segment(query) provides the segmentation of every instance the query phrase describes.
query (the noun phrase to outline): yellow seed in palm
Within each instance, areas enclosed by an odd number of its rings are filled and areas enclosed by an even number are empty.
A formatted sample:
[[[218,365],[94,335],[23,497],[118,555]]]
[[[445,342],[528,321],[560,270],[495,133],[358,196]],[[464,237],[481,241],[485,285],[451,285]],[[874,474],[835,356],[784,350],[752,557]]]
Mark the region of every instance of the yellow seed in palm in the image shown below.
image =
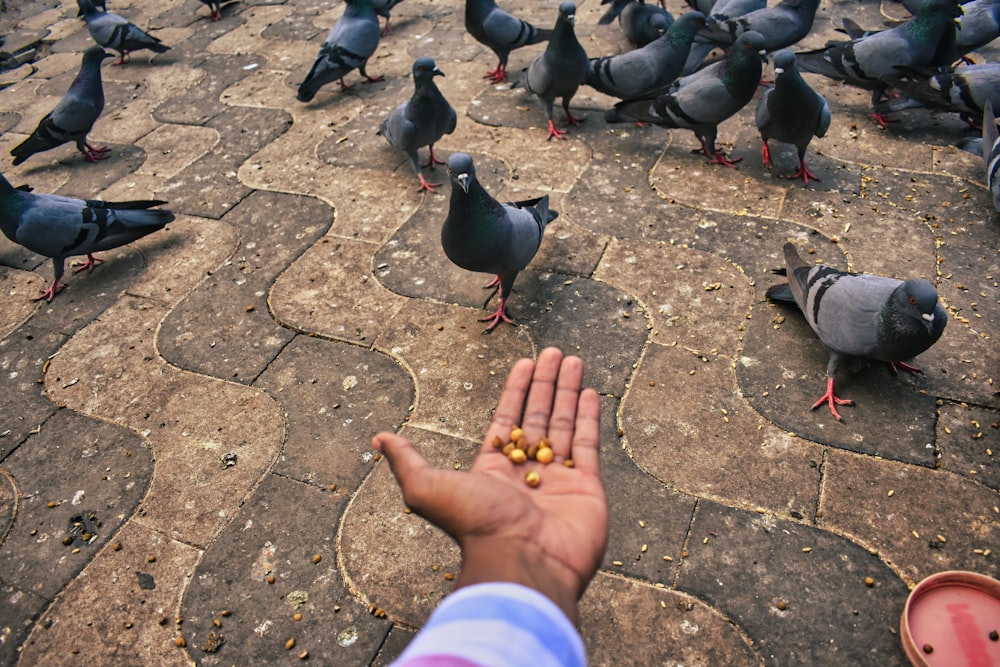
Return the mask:
[[[519,449],[513,449],[508,456],[513,463],[517,464],[521,464],[526,462],[527,458],[527,454],[523,450]]]
[[[510,436],[510,441],[516,441],[524,437],[524,433],[522,429],[518,426],[514,426],[511,431]]]
[[[536,471],[533,470],[528,472],[525,476],[525,481],[528,486],[533,487],[537,487],[540,483],[540,474]]]
[[[536,460],[541,463],[546,464],[551,463],[554,458],[553,450],[549,447],[542,447],[538,449],[536,456]]]

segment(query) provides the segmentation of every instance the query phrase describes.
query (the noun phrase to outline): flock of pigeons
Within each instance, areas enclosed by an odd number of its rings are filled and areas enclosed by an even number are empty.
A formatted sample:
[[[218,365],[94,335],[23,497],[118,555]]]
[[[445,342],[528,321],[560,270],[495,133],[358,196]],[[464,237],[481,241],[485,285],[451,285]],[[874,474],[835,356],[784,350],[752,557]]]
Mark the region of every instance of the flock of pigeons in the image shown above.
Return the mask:
[[[995,204],[1000,211],[1000,179],[994,178],[1000,157],[993,107],[1000,103],[1000,64],[960,65],[967,55],[1000,35],[1000,0],[975,0],[963,6],[947,0],[903,0],[914,17],[890,29],[868,33],[847,19],[843,24],[847,39],[816,50],[794,53],[789,49],[810,33],[820,0],[783,0],[769,7],[761,0],[687,0],[692,8],[676,20],[665,8],[639,0],[602,0],[611,6],[599,23],[619,22],[634,51],[590,59],[575,35],[576,5],[570,0],[561,1],[553,29],[538,28],[497,7],[495,0],[466,0],[465,25],[467,32],[495,53],[499,63],[484,77],[495,83],[505,82],[510,51],[529,44],[548,43],[517,81],[544,103],[549,140],[565,137],[552,118],[555,101],[560,98],[567,124],[577,124],[569,105],[581,84],[622,100],[604,114],[608,123],[637,122],[693,131],[710,162],[732,167],[740,160],[727,157],[716,145],[717,127],[750,103],[761,84],[763,56],[773,54],[775,83],[760,96],[756,111],[764,164],[771,168],[769,140],[797,147],[800,168],[789,179],[819,180],[805,165],[805,152],[813,136],[822,137],[830,126],[830,106],[802,77],[800,69],[871,90],[871,117],[886,124],[888,113],[916,104],[958,113],[972,124],[982,122],[982,147]],[[784,249],[788,283],[770,288],[768,298],[795,303],[829,352],[827,391],[813,407],[826,404],[839,421],[837,406],[851,403],[834,395],[834,378],[844,359],[861,357],[889,362],[891,369],[917,370],[903,362],[928,349],[942,334],[948,318],[930,282],[849,273],[824,265],[806,265],[789,242]],[[61,281],[67,256],[87,255],[79,270],[92,269],[100,260],[93,254],[123,245],[164,227],[175,216],[158,201],[105,202],[31,193],[28,187],[15,188],[0,175],[0,228],[10,240],[54,260],[54,280],[38,299],[52,300],[65,286]],[[549,197],[500,204],[478,182],[472,156],[458,151],[446,160],[452,195],[440,237],[447,257],[462,269],[494,274],[500,300],[484,334],[509,321],[506,306],[515,279],[537,253],[546,227],[559,214],[549,208]],[[76,0],[95,44],[84,53],[81,69],[66,95],[28,138],[11,151],[16,166],[37,153],[73,141],[88,162],[106,158],[108,150],[87,143],[87,135],[104,107],[100,68],[109,47],[120,54],[115,64],[125,64],[133,50],[165,51],[170,47],[92,0]],[[390,11],[400,0],[346,0],[346,9],[329,34],[296,97],[307,103],[329,82],[349,89],[343,78],[355,69],[370,82],[366,64],[390,29]],[[422,189],[431,192],[441,184],[426,181],[417,150],[429,147],[428,167],[443,163],[434,155],[434,144],[456,128],[457,115],[433,81],[443,73],[430,57],[421,57],[413,63],[414,93],[382,123],[378,133],[409,157]],[[200,0],[211,8],[213,21],[221,18],[219,0]]]

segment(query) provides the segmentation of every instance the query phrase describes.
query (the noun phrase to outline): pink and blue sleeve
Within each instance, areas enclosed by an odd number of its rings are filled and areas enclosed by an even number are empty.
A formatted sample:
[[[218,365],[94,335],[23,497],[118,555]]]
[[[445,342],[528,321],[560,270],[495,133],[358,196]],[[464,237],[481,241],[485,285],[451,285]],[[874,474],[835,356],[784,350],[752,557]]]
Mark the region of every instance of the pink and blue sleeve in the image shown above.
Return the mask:
[[[586,667],[586,655],[580,634],[562,611],[546,597],[532,589],[512,583],[486,583],[463,588],[448,596],[434,612],[426,624],[392,667],[549,667]]]

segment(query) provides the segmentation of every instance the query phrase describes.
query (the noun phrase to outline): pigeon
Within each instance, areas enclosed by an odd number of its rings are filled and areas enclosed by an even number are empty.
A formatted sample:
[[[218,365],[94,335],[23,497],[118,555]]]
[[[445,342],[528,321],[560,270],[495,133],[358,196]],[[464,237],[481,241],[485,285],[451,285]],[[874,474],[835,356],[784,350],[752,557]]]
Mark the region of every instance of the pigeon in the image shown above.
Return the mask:
[[[430,156],[427,166],[433,169],[435,164],[446,164],[434,157],[433,145],[445,134],[451,134],[456,128],[457,116],[455,111],[440,92],[433,80],[435,76],[445,76],[430,57],[422,57],[415,61],[412,69],[415,90],[411,98],[396,108],[381,125],[379,132],[391,145],[407,154],[420,181],[418,192],[424,190],[431,192],[441,184],[427,182],[422,174],[417,151],[419,147],[429,146]]]
[[[752,31],[741,34],[727,58],[679,79],[669,86],[666,92],[652,99],[643,99],[620,102],[605,113],[605,121],[613,123],[639,121],[670,128],[686,128],[694,132],[711,164],[721,164],[732,167],[739,161],[727,158],[715,145],[718,125],[741,110],[753,97],[759,83],[762,71],[760,44],[764,37]]]
[[[766,0],[720,0],[713,7],[712,11],[706,15],[706,26],[715,23],[721,23],[750,13],[766,7]],[[691,50],[681,74],[686,75],[696,71],[702,66],[706,58],[717,46],[703,34],[697,34],[694,39]]]
[[[693,10],[698,11],[707,16],[712,13],[713,9],[717,3],[717,0],[686,0],[686,4]]]
[[[986,64],[944,68],[928,77],[925,71],[911,68],[897,68],[893,74],[886,75],[885,79],[894,90],[904,96],[891,98],[877,105],[879,110],[898,111],[916,106],[923,106],[931,109],[957,113],[972,125],[978,124],[986,103],[991,102],[996,106],[1000,106],[1000,63],[984,63]]]
[[[600,92],[622,99],[631,99],[647,96],[666,87],[678,77],[685,62],[695,34],[705,23],[705,16],[699,11],[689,11],[680,17],[664,35],[643,47],[623,54],[590,59],[586,83]]]
[[[661,36],[674,22],[674,18],[664,7],[654,4],[645,4],[644,0],[602,0],[602,5],[611,3],[611,6],[599,20],[598,25],[610,24],[616,17],[628,42],[637,47],[642,47]]]
[[[499,286],[499,305],[494,314],[481,320],[490,323],[484,333],[490,333],[502,321],[513,324],[506,311],[506,305],[514,282],[519,272],[529,264],[539,248],[546,226],[559,215],[549,208],[549,195],[527,201],[501,204],[484,189],[477,179],[472,157],[465,153],[452,153],[447,162],[452,191],[448,213],[441,230],[442,246],[449,260],[461,268],[472,271],[496,274],[496,278],[486,287]]]
[[[95,7],[99,8],[101,11],[105,12],[107,11],[106,0],[91,0]],[[84,4],[81,0],[77,0],[78,8],[78,12],[77,16],[83,17],[85,13],[85,8]]]
[[[122,65],[130,60],[130,51],[149,49],[159,54],[171,49],[158,39],[150,35],[123,17],[115,13],[98,11],[92,0],[77,0],[81,8],[88,31],[96,43],[103,47],[117,51],[121,57],[112,64]]]
[[[700,33],[716,45],[727,47],[733,44],[739,35],[749,31],[759,32],[765,38],[760,48],[769,53],[794,45],[808,34],[812,27],[820,0],[782,0],[778,4],[753,11],[744,15],[726,20],[712,22]]]
[[[849,41],[830,44],[821,49],[796,53],[800,70],[818,74],[872,91],[870,116],[884,126],[889,121],[875,109],[888,86],[886,77],[895,75],[897,66],[922,67],[943,66],[953,62],[956,30],[955,18],[963,11],[955,0],[924,0],[915,18],[893,28]]]
[[[75,269],[75,273],[85,270],[92,270],[102,259],[94,257],[94,253],[119,247],[161,229],[176,217],[170,210],[150,208],[167,203],[153,200],[112,203],[98,200],[85,200],[49,194],[35,194],[14,187],[0,174],[0,229],[7,238],[33,252],[49,257],[53,260],[54,281],[36,300],[50,301],[66,286],[60,282],[63,275],[65,258],[74,255],[87,255],[87,261]]]
[[[982,135],[983,143],[982,155],[985,163],[987,184],[992,194],[995,210],[1000,211],[1000,168],[1000,137],[998,133],[996,118],[993,111],[992,102],[986,101],[983,117],[983,131]]]
[[[962,6],[964,15],[957,19],[958,31],[956,38],[957,55],[962,57],[987,45],[1000,35],[1000,0],[975,0]]]
[[[783,247],[786,269],[776,271],[787,275],[789,282],[769,287],[765,296],[776,301],[794,302],[804,314],[808,323],[829,353],[826,393],[813,405],[814,409],[826,403],[837,421],[841,420],[836,405],[854,405],[852,401],[835,396],[834,381],[841,364],[852,358],[864,358],[887,362],[894,374],[898,367],[913,373],[920,370],[903,362],[927,350],[940,338],[947,322],[947,315],[932,284],[924,279],[899,280],[894,278],[845,272],[824,264],[808,265],[800,258],[793,243],[788,242]]]
[[[548,124],[548,140],[554,137],[562,140],[566,132],[556,129],[553,120],[553,104],[556,97],[561,97],[567,124],[578,125],[580,120],[572,116],[569,107],[570,101],[581,84],[585,82],[590,65],[586,52],[578,41],[574,31],[576,5],[570,0],[564,0],[559,6],[557,21],[545,51],[534,59],[526,71],[523,81],[526,88],[543,100]]]
[[[353,87],[344,83],[343,77],[356,68],[368,82],[382,81],[382,76],[370,77],[365,68],[368,60],[374,53],[379,43],[380,33],[379,21],[371,0],[346,0],[346,7],[344,13],[331,30],[321,48],[317,58],[298,91],[297,99],[302,102],[308,102],[313,99],[321,86],[334,81],[339,81],[343,90]]]
[[[21,164],[34,154],[55,148],[72,141],[88,161],[95,162],[105,158],[109,149],[90,145],[87,141],[87,136],[103,110],[105,104],[100,67],[103,60],[112,56],[99,46],[91,46],[84,53],[80,71],[67,92],[52,111],[40,120],[37,127],[26,140],[11,150],[14,165]]]
[[[495,83],[506,82],[506,70],[510,52],[517,48],[546,41],[550,38],[552,31],[548,29],[539,29],[527,22],[519,19],[499,8],[493,0],[466,0],[465,13],[465,29],[475,39],[492,50],[500,60],[497,67],[483,76]]]
[[[211,18],[213,22],[221,21],[222,17],[221,10],[222,0],[200,0],[201,3],[209,7],[211,14]]]
[[[390,34],[391,30],[390,25],[391,16],[390,16],[392,9],[403,0],[373,0],[373,5],[377,14],[386,20],[385,25],[380,34],[384,37]]]
[[[802,178],[806,185],[811,177],[815,181],[821,180],[806,167],[805,152],[813,136],[823,137],[829,128],[831,120],[830,108],[825,98],[816,92],[806,83],[797,69],[795,56],[790,50],[779,50],[774,57],[775,85],[762,95],[756,111],[756,125],[763,141],[762,156],[765,167],[770,168],[772,164],[768,139],[795,145],[798,151],[799,170],[789,178]]]

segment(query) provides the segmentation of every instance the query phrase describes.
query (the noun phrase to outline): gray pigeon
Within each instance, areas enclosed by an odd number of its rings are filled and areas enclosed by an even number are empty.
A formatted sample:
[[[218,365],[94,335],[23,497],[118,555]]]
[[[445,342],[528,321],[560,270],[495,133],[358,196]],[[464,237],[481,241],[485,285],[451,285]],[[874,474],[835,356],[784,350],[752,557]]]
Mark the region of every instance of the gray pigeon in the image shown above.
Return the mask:
[[[773,286],[767,290],[766,297],[777,301],[794,302],[804,314],[808,323],[829,353],[826,393],[811,407],[827,404],[836,419],[841,420],[836,405],[853,405],[852,401],[836,397],[833,383],[841,364],[852,358],[865,358],[888,362],[894,374],[897,367],[914,373],[920,370],[903,362],[925,351],[939,339],[947,322],[947,315],[932,284],[924,279],[902,280],[874,275],[849,273],[827,265],[808,265],[800,258],[793,243],[784,244],[785,269],[776,272],[786,274],[790,282]]]
[[[686,128],[694,132],[711,164],[721,164],[732,167],[739,161],[727,158],[715,145],[718,125],[741,110],[753,97],[759,83],[762,71],[761,51],[759,45],[763,38],[759,33],[748,32],[741,35],[726,59],[712,64],[674,82],[665,93],[654,98],[620,102],[605,113],[605,121],[614,123],[639,121],[670,128]]]
[[[465,153],[453,153],[448,160],[448,171],[452,188],[449,211],[441,230],[442,247],[450,261],[465,270],[496,274],[496,278],[487,287],[499,286],[499,305],[494,314],[479,321],[490,322],[484,333],[489,333],[502,321],[513,323],[506,313],[506,304],[518,273],[528,265],[538,250],[547,224],[557,217],[559,213],[548,209],[549,195],[522,202],[501,204],[484,189],[477,179],[472,157]]]
[[[89,33],[96,43],[103,47],[117,51],[121,57],[112,64],[122,65],[130,60],[130,51],[149,49],[159,54],[171,49],[158,39],[150,35],[118,14],[98,11],[91,0],[78,0]]]
[[[377,14],[386,20],[385,25],[381,32],[381,36],[386,36],[390,34],[391,30],[390,26],[391,14],[392,9],[404,0],[373,0],[373,5]]]
[[[483,76],[495,83],[506,82],[506,71],[510,53],[515,49],[528,45],[540,43],[549,39],[552,31],[548,29],[540,29],[525,21],[521,20],[499,8],[494,0],[466,0],[465,13],[465,29],[475,39],[489,48],[495,53],[499,60],[497,67]]]
[[[705,16],[699,11],[689,11],[680,17],[664,35],[643,47],[623,54],[590,59],[586,83],[600,92],[622,99],[630,99],[647,96],[669,85],[679,76],[690,49],[694,35],[705,23]]]
[[[982,134],[983,144],[982,155],[985,163],[987,184],[992,194],[995,210],[1000,211],[1000,168],[1000,136],[998,136],[997,122],[991,102],[987,101],[985,107],[983,118],[983,130]]]
[[[820,0],[783,0],[775,5],[756,10],[741,16],[711,23],[701,33],[710,41],[719,46],[728,47],[734,43],[740,34],[750,31],[758,32],[763,36],[764,40],[760,47],[768,53],[794,45],[808,34],[812,27]]]
[[[772,164],[768,139],[795,145],[798,151],[799,170],[789,178],[802,178],[807,185],[810,178],[819,181],[818,177],[808,170],[805,161],[805,152],[813,136],[823,137],[829,128],[831,120],[830,110],[826,99],[817,93],[805,82],[797,69],[795,56],[790,50],[781,50],[774,55],[775,86],[763,94],[756,110],[756,125],[763,141],[762,156],[765,167],[770,168]]]
[[[174,219],[174,214],[166,209],[147,210],[167,202],[159,201],[135,201],[115,203],[96,200],[84,200],[48,194],[34,194],[14,187],[0,174],[0,229],[7,238],[33,252],[52,258],[54,271],[54,282],[36,300],[51,301],[65,286],[60,281],[64,272],[64,260],[70,256],[87,254],[87,261],[74,271],[92,270],[102,259],[94,257],[93,253],[109,250],[127,244],[162,228]]]
[[[435,164],[446,164],[434,157],[433,145],[444,135],[453,133],[457,120],[456,113],[438,89],[433,80],[435,76],[445,76],[430,57],[416,59],[412,67],[415,90],[411,98],[396,108],[381,125],[379,132],[391,145],[407,154],[421,184],[418,192],[422,190],[431,191],[440,184],[427,182],[422,174],[418,154],[418,147],[429,146],[430,155],[427,166],[433,169]]]
[[[766,4],[765,0],[720,0],[713,7],[712,12],[706,15],[706,26],[716,23],[722,23],[764,8]],[[681,74],[687,75],[702,67],[706,58],[716,45],[703,34],[697,34],[694,39],[690,53]]]
[[[990,43],[1000,35],[1000,0],[975,0],[962,6],[964,15],[957,19],[958,31],[956,38],[957,55],[962,57],[985,46]]]
[[[567,124],[578,125],[580,120],[572,116],[569,107],[570,101],[581,84],[585,82],[589,68],[589,59],[576,37],[574,29],[576,6],[571,0],[564,0],[559,6],[557,20],[546,50],[534,59],[528,68],[524,77],[525,87],[543,101],[548,124],[548,140],[554,137],[562,139],[565,133],[556,128],[553,121],[553,105],[556,97],[561,97]]]
[[[611,8],[599,20],[599,25],[610,23],[616,17],[627,41],[637,47],[641,47],[653,41],[665,33],[674,22],[674,18],[663,6],[656,4],[646,4],[644,0],[610,0]],[[602,4],[607,4],[609,0],[602,0]]]
[[[98,46],[91,46],[84,52],[81,69],[67,92],[52,111],[44,117],[26,140],[11,150],[14,165],[19,165],[33,155],[62,145],[72,141],[88,161],[95,162],[105,158],[109,149],[92,146],[87,143],[87,136],[103,110],[105,102],[100,68],[103,59],[113,57]]]
[[[102,11],[107,12],[106,0],[90,0],[94,5]],[[78,12],[77,16],[84,17],[85,9],[84,4],[81,0],[77,0],[78,8]]]
[[[955,0],[924,0],[917,15],[899,26],[849,41],[831,44],[821,49],[796,54],[799,66],[802,71],[815,73],[872,91],[870,116],[884,126],[889,121],[875,108],[888,86],[885,78],[897,75],[897,67],[913,67],[944,66],[954,61],[956,24],[954,19],[963,12]]]
[[[887,75],[884,80],[903,97],[892,97],[876,106],[878,110],[898,111],[916,106],[922,106],[936,110],[957,113],[972,125],[978,123],[987,102],[992,102],[995,107],[1000,107],[1000,63],[986,63],[984,64],[942,69],[928,77],[926,71],[909,68],[896,68],[895,74]]]
[[[310,102],[322,86],[333,81],[339,81],[342,89],[353,87],[344,83],[343,77],[356,68],[368,82],[382,81],[382,76],[370,77],[365,70],[368,59],[375,53],[380,37],[379,21],[371,0],[346,0],[346,7],[344,13],[337,21],[326,38],[312,67],[298,90],[297,99],[302,102]]]

